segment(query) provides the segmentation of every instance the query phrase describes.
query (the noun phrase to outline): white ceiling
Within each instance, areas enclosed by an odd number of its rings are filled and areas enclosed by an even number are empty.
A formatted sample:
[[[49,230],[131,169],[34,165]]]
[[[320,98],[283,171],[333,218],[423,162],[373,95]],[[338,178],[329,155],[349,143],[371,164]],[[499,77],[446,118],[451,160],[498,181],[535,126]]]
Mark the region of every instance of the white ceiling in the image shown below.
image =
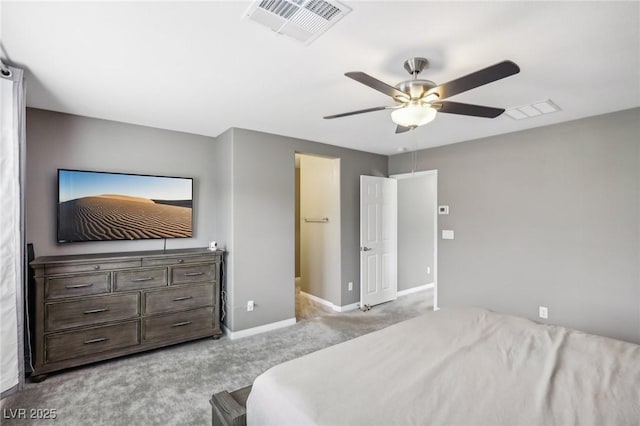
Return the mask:
[[[241,1],[189,2],[2,2],[2,58],[27,69],[27,105],[33,107],[215,137],[232,126],[302,138],[386,155],[397,153],[400,148],[419,149],[536,127],[640,106],[640,1],[565,2],[353,1],[344,1],[353,11],[308,47],[241,17],[252,2]],[[393,103],[388,97],[342,75],[348,71],[363,71],[392,85],[408,78],[402,62],[412,56],[427,56],[432,66],[420,76],[440,84],[509,58],[522,68],[519,74],[455,96],[450,100],[506,108],[552,99],[563,111],[517,122],[503,114],[494,120],[440,113],[433,122],[408,133],[396,135],[387,110],[332,120],[322,120],[322,116]]]

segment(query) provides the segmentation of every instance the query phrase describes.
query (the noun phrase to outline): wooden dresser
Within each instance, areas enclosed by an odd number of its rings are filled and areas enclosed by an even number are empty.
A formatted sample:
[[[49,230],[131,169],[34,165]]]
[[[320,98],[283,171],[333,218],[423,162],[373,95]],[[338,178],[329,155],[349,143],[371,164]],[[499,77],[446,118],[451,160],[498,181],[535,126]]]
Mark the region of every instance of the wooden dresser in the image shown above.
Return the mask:
[[[220,278],[223,252],[204,249],[175,250],[39,257],[30,263],[35,273],[35,311],[31,317],[34,322],[33,357],[35,361],[32,381],[42,381],[49,372],[204,337],[219,338],[222,334],[220,326]]]

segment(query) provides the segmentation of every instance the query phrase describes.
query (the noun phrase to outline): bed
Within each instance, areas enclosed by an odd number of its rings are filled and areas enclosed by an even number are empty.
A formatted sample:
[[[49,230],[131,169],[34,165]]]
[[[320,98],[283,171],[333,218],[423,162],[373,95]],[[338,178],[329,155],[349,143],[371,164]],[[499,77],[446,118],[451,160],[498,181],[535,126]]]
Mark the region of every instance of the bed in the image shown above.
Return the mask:
[[[640,425],[640,345],[588,334],[557,326],[539,324],[523,318],[499,314],[477,308],[456,308],[431,312],[373,333],[316,352],[271,368],[256,379],[247,402],[247,425],[471,425]]]

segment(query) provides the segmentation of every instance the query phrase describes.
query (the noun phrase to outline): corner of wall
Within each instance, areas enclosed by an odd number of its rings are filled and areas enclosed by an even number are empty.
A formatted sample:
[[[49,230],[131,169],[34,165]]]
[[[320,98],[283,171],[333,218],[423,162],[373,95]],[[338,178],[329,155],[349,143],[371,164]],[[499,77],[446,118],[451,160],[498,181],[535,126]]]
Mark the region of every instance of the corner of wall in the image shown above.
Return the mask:
[[[216,138],[214,151],[213,166],[216,170],[215,177],[218,196],[216,206],[216,238],[220,244],[220,248],[225,249],[225,272],[224,279],[221,285],[224,290],[224,298],[223,298],[225,317],[223,322],[226,328],[230,330],[234,329],[234,268],[234,261],[233,244],[234,240],[233,181],[233,143],[234,135],[233,128],[230,128]]]

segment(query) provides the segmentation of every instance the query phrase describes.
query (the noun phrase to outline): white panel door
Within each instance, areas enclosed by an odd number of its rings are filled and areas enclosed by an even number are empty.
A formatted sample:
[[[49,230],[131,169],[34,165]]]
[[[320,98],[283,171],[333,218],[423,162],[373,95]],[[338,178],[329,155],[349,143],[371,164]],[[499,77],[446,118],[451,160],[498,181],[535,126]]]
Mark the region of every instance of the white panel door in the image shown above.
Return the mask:
[[[361,307],[377,305],[397,298],[397,180],[389,178],[368,176],[360,176],[360,216],[361,225],[360,232],[361,274],[360,281]]]

